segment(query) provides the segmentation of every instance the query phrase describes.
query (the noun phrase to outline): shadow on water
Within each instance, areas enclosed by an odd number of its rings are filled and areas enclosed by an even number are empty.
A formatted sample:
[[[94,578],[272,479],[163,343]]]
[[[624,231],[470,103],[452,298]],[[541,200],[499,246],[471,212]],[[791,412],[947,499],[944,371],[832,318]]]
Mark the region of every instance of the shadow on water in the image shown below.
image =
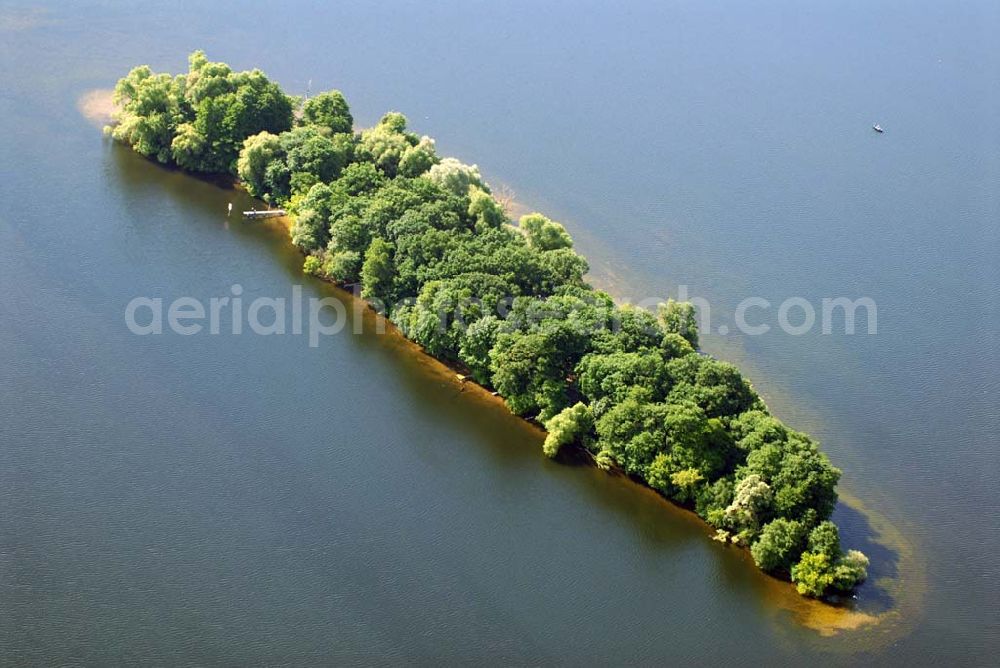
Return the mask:
[[[756,568],[746,549],[710,544],[712,529],[695,514],[672,503],[654,491],[621,475],[610,475],[594,467],[589,457],[581,453],[562,456],[557,464],[546,463],[539,450],[544,433],[538,426],[512,415],[501,400],[476,384],[459,380],[454,370],[427,355],[370,309],[362,307],[350,292],[301,274],[302,255],[288,242],[286,221],[275,219],[247,224],[237,212],[264,205],[241,190],[233,190],[228,179],[194,178],[176,169],[156,164],[113,142],[109,147],[115,177],[123,189],[140,195],[153,189],[168,193],[179,211],[201,219],[218,216],[231,232],[266,247],[293,283],[307,283],[312,291],[338,297],[347,305],[347,330],[352,330],[360,317],[365,335],[354,338],[361,349],[388,355],[400,366],[399,382],[421,400],[445,412],[437,415],[478,432],[488,432],[493,458],[508,468],[551,465],[550,474],[569,481],[588,498],[635,529],[638,538],[656,550],[698,549],[713,558],[714,576],[723,579],[730,589],[753,592],[760,613],[787,612],[800,625],[827,636],[879,626],[878,646],[895,638],[910,624],[893,624],[897,629],[887,630],[880,622],[919,610],[920,583],[901,584],[901,563],[912,555],[900,533],[885,520],[868,511],[853,498],[839,504],[835,516],[851,546],[866,552],[871,561],[869,580],[858,590],[856,598],[830,604],[807,599],[797,594],[790,583],[765,575]],[[233,202],[234,215],[227,219],[224,214],[225,202]]]
[[[850,546],[863,552],[870,560],[868,580],[856,590],[855,597],[844,602],[847,607],[863,609],[867,612],[876,614],[886,612],[896,607],[898,603],[898,592],[894,592],[889,585],[900,578],[900,570],[899,566],[902,548],[898,546],[894,547],[878,540],[878,533],[872,525],[871,518],[859,509],[841,501],[836,508],[833,519],[841,529],[842,534],[850,537]]]

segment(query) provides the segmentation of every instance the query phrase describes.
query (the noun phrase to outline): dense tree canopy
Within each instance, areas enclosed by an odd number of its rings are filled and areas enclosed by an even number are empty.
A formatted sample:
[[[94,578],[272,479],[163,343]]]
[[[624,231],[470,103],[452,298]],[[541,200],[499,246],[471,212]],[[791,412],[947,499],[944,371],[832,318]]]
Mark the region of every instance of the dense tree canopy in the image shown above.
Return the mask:
[[[622,471],[699,514],[725,537],[749,547],[759,568],[791,577],[802,594],[817,596],[851,588],[866,577],[867,559],[857,551],[842,552],[836,526],[830,520],[840,474],[809,436],[788,428],[773,416],[738,368],[700,353],[694,306],[668,299],[656,312],[619,304],[584,281],[588,268],[564,226],[534,212],[514,224],[475,166],[437,155],[434,140],[409,132],[407,118],[398,112],[387,113],[374,127],[355,133],[349,106],[340,91],[324,92],[304,102],[293,128],[293,101],[257,70],[238,73],[195,52],[186,74],[173,77],[138,66],[117,83],[114,100],[121,106],[112,135],[145,156],[195,172],[226,172],[237,175],[251,194],[287,208],[294,217],[291,239],[306,254],[305,271],[339,283],[361,283],[363,297],[373,301],[405,334],[435,356],[453,364],[502,396],[513,412],[543,422],[549,432],[542,450],[552,458],[566,447],[585,448],[600,468]]]
[[[293,114],[292,100],[260,71],[233,72],[227,64],[209,62],[203,52],[197,51],[190,56],[188,74],[174,77],[164,74],[154,74],[147,65],[135,68],[115,87],[114,100],[118,108],[112,133],[115,138],[129,144],[140,153],[164,163],[174,163],[188,171],[218,173],[225,172],[236,173],[238,155],[248,137],[263,132],[277,134],[291,129]]]

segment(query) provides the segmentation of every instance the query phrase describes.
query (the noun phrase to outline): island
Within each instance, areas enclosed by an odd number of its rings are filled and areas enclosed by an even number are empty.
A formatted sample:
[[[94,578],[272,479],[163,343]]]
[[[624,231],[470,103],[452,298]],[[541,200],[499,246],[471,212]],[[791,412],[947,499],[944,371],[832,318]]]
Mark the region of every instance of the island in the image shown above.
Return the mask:
[[[850,591],[867,577],[868,558],[859,551],[842,549],[837,526],[831,521],[840,474],[813,439],[778,420],[735,366],[700,352],[694,306],[668,299],[655,313],[616,301],[584,281],[589,267],[562,224],[533,212],[515,222],[475,166],[437,155],[434,139],[411,132],[402,113],[387,112],[375,126],[358,132],[343,93],[333,90],[303,99],[287,95],[260,70],[238,72],[196,50],[186,73],[173,76],[137,66],[116,84],[114,121],[105,131],[145,157],[197,174],[229,177],[254,196],[289,213],[291,240],[304,254],[304,272],[341,285],[361,285],[361,296],[425,351],[500,395],[513,413],[545,426],[544,454],[556,458],[580,452],[602,469],[625,475],[697,514],[717,530],[717,538],[747,548],[761,570],[791,580],[802,595],[821,598]]]

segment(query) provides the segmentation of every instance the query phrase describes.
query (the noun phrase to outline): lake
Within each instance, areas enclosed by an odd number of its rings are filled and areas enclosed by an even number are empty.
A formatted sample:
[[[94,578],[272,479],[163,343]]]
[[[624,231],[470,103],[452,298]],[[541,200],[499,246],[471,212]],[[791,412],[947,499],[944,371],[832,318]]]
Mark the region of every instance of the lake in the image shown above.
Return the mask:
[[[6,3],[0,7],[2,206],[0,210],[0,665],[465,663],[596,664],[765,663],[984,665],[1000,650],[998,483],[1000,432],[1000,261],[999,6],[972,0],[965,3],[637,3],[621,9],[593,3],[280,4]],[[665,299],[683,289],[712,306],[703,348],[742,367],[779,417],[818,438],[843,475],[837,515],[846,544],[872,556],[871,576],[848,611],[811,603],[755,569],[747,552],[717,544],[700,520],[621,478],[543,458],[540,432],[393,335],[337,335],[312,348],[304,336],[133,336],[122,315],[134,296],[211,299],[241,284],[245,297],[344,295],[301,274],[301,260],[278,223],[247,224],[225,212],[253,205],[245,196],[155,165],[108,141],[79,108],[81,96],[112,85],[135,63],[177,73],[197,47],[239,69],[261,67],[293,94],[343,89],[360,126],[372,124],[389,108],[404,112],[415,131],[437,137],[439,152],[478,164],[489,182],[511,187],[520,203],[564,222],[592,263],[592,281],[623,300]],[[778,305],[797,296],[820,311],[822,299],[869,297],[877,306],[877,331],[788,334],[779,326]],[[765,335],[744,335],[734,323],[739,304],[749,296],[769,301],[747,318],[772,327]]]

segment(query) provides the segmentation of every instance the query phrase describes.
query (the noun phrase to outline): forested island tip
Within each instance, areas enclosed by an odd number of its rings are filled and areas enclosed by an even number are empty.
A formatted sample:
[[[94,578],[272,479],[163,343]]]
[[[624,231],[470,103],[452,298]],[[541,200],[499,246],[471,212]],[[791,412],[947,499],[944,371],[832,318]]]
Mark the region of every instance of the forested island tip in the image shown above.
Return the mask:
[[[431,355],[463,371],[501,396],[513,413],[538,421],[547,430],[543,452],[553,458],[569,447],[587,453],[599,468],[623,473],[698,514],[717,531],[717,538],[747,547],[761,570],[791,580],[801,594],[817,598],[851,590],[867,576],[868,559],[859,550],[842,550],[837,526],[831,521],[840,474],[812,438],[778,421],[736,366],[700,353],[694,307],[668,299],[656,312],[621,304],[584,281],[589,267],[563,226],[536,212],[523,216],[515,223],[475,166],[437,155],[434,139],[411,132],[404,114],[389,111],[373,128],[357,131],[346,99],[336,89],[304,99],[287,95],[260,70],[238,72],[195,51],[184,74],[155,73],[147,66],[134,67],[114,88],[115,115],[106,132],[148,158],[194,173],[237,177],[249,193],[292,214],[291,241],[305,253],[304,272],[340,284],[360,284],[363,297]]]

